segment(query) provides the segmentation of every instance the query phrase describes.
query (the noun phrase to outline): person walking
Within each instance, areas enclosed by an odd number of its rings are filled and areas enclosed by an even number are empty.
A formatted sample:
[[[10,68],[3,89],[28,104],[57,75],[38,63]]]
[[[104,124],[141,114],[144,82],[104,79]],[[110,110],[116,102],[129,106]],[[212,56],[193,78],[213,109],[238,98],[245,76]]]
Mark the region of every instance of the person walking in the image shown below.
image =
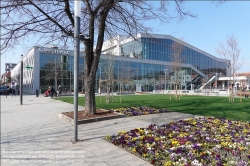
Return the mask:
[[[55,92],[54,87],[53,89],[53,85],[50,90],[50,95],[52,99],[53,97],[53,96]]]
[[[58,97],[61,96],[62,92],[62,88],[59,84],[58,89]]]

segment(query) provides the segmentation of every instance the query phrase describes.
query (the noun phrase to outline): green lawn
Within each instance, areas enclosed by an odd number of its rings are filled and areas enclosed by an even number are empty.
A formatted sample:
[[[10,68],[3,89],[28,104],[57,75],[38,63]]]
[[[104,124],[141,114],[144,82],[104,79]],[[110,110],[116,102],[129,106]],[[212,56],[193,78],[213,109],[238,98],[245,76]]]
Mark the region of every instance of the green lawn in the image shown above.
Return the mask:
[[[199,115],[208,116],[221,117],[229,119],[234,120],[250,121],[250,98],[242,98],[242,102],[240,102],[240,98],[236,98],[234,103],[229,103],[228,97],[199,96],[182,96],[180,101],[175,101],[172,95],[172,101],[169,100],[171,96],[160,94],[154,94],[150,95],[132,95],[122,96],[122,103],[120,103],[120,96],[114,96],[114,101],[106,105],[104,96],[101,97],[102,101],[100,104],[100,97],[96,95],[96,102],[97,108],[101,108],[106,109],[126,107],[135,106],[146,106],[158,108],[165,108],[169,109],[173,111],[192,114]],[[73,103],[73,97],[61,97],[55,99],[74,104]],[[84,97],[79,97],[79,105],[84,106]]]

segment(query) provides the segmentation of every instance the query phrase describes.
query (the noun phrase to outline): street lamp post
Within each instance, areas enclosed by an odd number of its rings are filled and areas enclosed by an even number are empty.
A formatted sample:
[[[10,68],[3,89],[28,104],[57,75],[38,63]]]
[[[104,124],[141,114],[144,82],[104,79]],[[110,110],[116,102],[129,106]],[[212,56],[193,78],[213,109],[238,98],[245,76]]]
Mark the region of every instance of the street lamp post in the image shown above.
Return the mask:
[[[168,69],[164,69],[165,75],[165,93],[166,91],[166,76]]]
[[[78,82],[79,64],[80,44],[80,39],[79,41],[80,33],[80,24],[81,6],[81,1],[74,1],[74,8],[75,20],[74,40],[75,40],[74,43],[75,46],[74,51],[74,142],[77,142],[78,140],[78,85],[79,87]]]
[[[20,73],[21,71],[20,76],[20,88],[19,86],[20,90],[20,105],[24,104],[23,103],[23,55],[21,55],[21,62],[20,60],[21,64],[21,68]]]

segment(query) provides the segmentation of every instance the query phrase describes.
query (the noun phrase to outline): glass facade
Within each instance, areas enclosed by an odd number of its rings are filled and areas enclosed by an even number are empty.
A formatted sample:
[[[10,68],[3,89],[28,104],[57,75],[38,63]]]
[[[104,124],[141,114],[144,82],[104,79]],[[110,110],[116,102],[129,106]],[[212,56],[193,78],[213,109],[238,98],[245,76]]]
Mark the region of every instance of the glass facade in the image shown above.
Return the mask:
[[[173,83],[180,82],[180,89],[190,90],[192,85],[195,88],[199,87],[202,83],[204,76],[211,77],[212,74],[219,73],[226,75],[226,62],[220,59],[206,53],[186,43],[182,42],[182,50],[180,54],[181,59],[183,59],[182,63],[193,65],[190,67],[186,67],[189,65],[182,65],[175,71],[169,62],[174,62],[172,45],[174,44],[175,39],[171,37],[167,38],[153,38],[141,37],[136,40],[129,41],[124,43],[119,46],[121,56],[102,55],[99,64],[96,76],[95,92],[105,91],[108,86],[113,92],[124,91],[136,91],[137,86],[139,85],[142,91],[149,91],[165,89],[173,89]],[[40,87],[43,93],[50,86],[56,86],[61,85],[66,93],[74,90],[74,57],[71,55],[44,53],[40,53]],[[80,56],[79,73],[79,92],[84,86],[83,74],[84,72],[84,58]],[[138,61],[138,59],[143,59],[142,61]]]
[[[162,64],[145,63],[139,62],[127,61],[115,60],[111,62],[113,67],[111,72],[108,67],[109,60],[105,59],[101,59],[99,65],[96,78],[96,90],[100,87],[105,90],[105,83],[110,77],[113,81],[112,86],[114,92],[118,92],[121,88],[122,91],[136,91],[136,84],[140,85],[142,91],[164,90],[165,88],[168,89],[170,88],[170,82],[173,82],[173,72],[170,68],[165,74],[166,65]],[[184,67],[179,70],[182,72],[181,78],[178,78],[178,80],[181,80],[182,89],[189,89],[192,87],[188,86],[192,79],[192,75],[197,75],[197,73],[190,68]],[[171,88],[173,90],[173,84]]]
[[[73,91],[74,77],[74,57],[72,56],[65,55],[49,54],[41,53],[40,56],[40,87],[42,92],[45,92],[48,88],[49,86],[53,86],[57,88],[59,84],[60,85],[62,86],[64,91],[67,92]],[[80,90],[82,88],[83,78],[82,74],[84,61],[83,57],[80,57],[79,62],[80,60],[79,71],[80,75],[79,76],[79,86]]]
[[[162,61],[173,62],[173,54],[171,46],[173,45],[174,41],[170,39],[168,39],[162,38],[164,39],[156,38],[147,38],[143,37],[134,42],[134,40],[122,45],[121,46],[121,55],[129,57],[140,58],[154,60]],[[208,76],[212,73],[221,73],[225,75],[226,69],[226,62],[224,62],[208,56],[204,53],[200,53],[203,51],[195,51],[197,50],[191,48],[184,45],[183,49],[181,53],[181,58],[183,59],[183,63],[192,65]]]
[[[138,89],[142,91],[148,91],[169,89],[173,89],[174,83],[179,82],[179,89],[187,90],[199,88],[205,79],[202,78],[211,78],[213,72],[220,73],[226,75],[226,61],[212,56],[197,49],[192,49],[192,46],[185,45],[180,55],[186,60],[179,66],[178,70],[173,70],[171,46],[174,41],[166,38],[162,39],[158,39],[141,37],[137,40],[126,42],[118,47],[120,56],[104,54],[101,55],[96,75],[95,92],[106,92],[108,87],[112,92],[127,91],[137,91]],[[35,89],[41,89],[42,94],[52,85],[56,90],[59,85],[62,85],[64,93],[73,91],[74,87],[74,51],[62,50],[53,48],[39,47],[35,46],[25,57],[24,64],[26,66],[34,66],[33,70],[25,70],[24,75],[24,89],[26,93],[35,93]],[[84,90],[84,59],[83,54],[81,51],[79,61],[79,91]],[[12,70],[19,74],[20,63]],[[115,45],[110,48],[116,47]]]

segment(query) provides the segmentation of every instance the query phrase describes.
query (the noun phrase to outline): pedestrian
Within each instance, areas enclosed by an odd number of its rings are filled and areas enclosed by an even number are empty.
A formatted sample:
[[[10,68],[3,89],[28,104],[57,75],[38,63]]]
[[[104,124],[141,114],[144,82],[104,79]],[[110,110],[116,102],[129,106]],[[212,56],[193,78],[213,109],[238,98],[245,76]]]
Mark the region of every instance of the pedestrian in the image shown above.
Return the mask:
[[[16,97],[16,91],[15,93],[16,89],[16,86],[12,86],[11,90],[12,92],[12,98],[14,94]]]
[[[54,87],[53,89],[53,85],[50,90],[50,95],[52,99],[53,97],[53,96],[55,92]]]
[[[58,96],[61,96],[62,92],[62,88],[59,84],[58,89]]]

